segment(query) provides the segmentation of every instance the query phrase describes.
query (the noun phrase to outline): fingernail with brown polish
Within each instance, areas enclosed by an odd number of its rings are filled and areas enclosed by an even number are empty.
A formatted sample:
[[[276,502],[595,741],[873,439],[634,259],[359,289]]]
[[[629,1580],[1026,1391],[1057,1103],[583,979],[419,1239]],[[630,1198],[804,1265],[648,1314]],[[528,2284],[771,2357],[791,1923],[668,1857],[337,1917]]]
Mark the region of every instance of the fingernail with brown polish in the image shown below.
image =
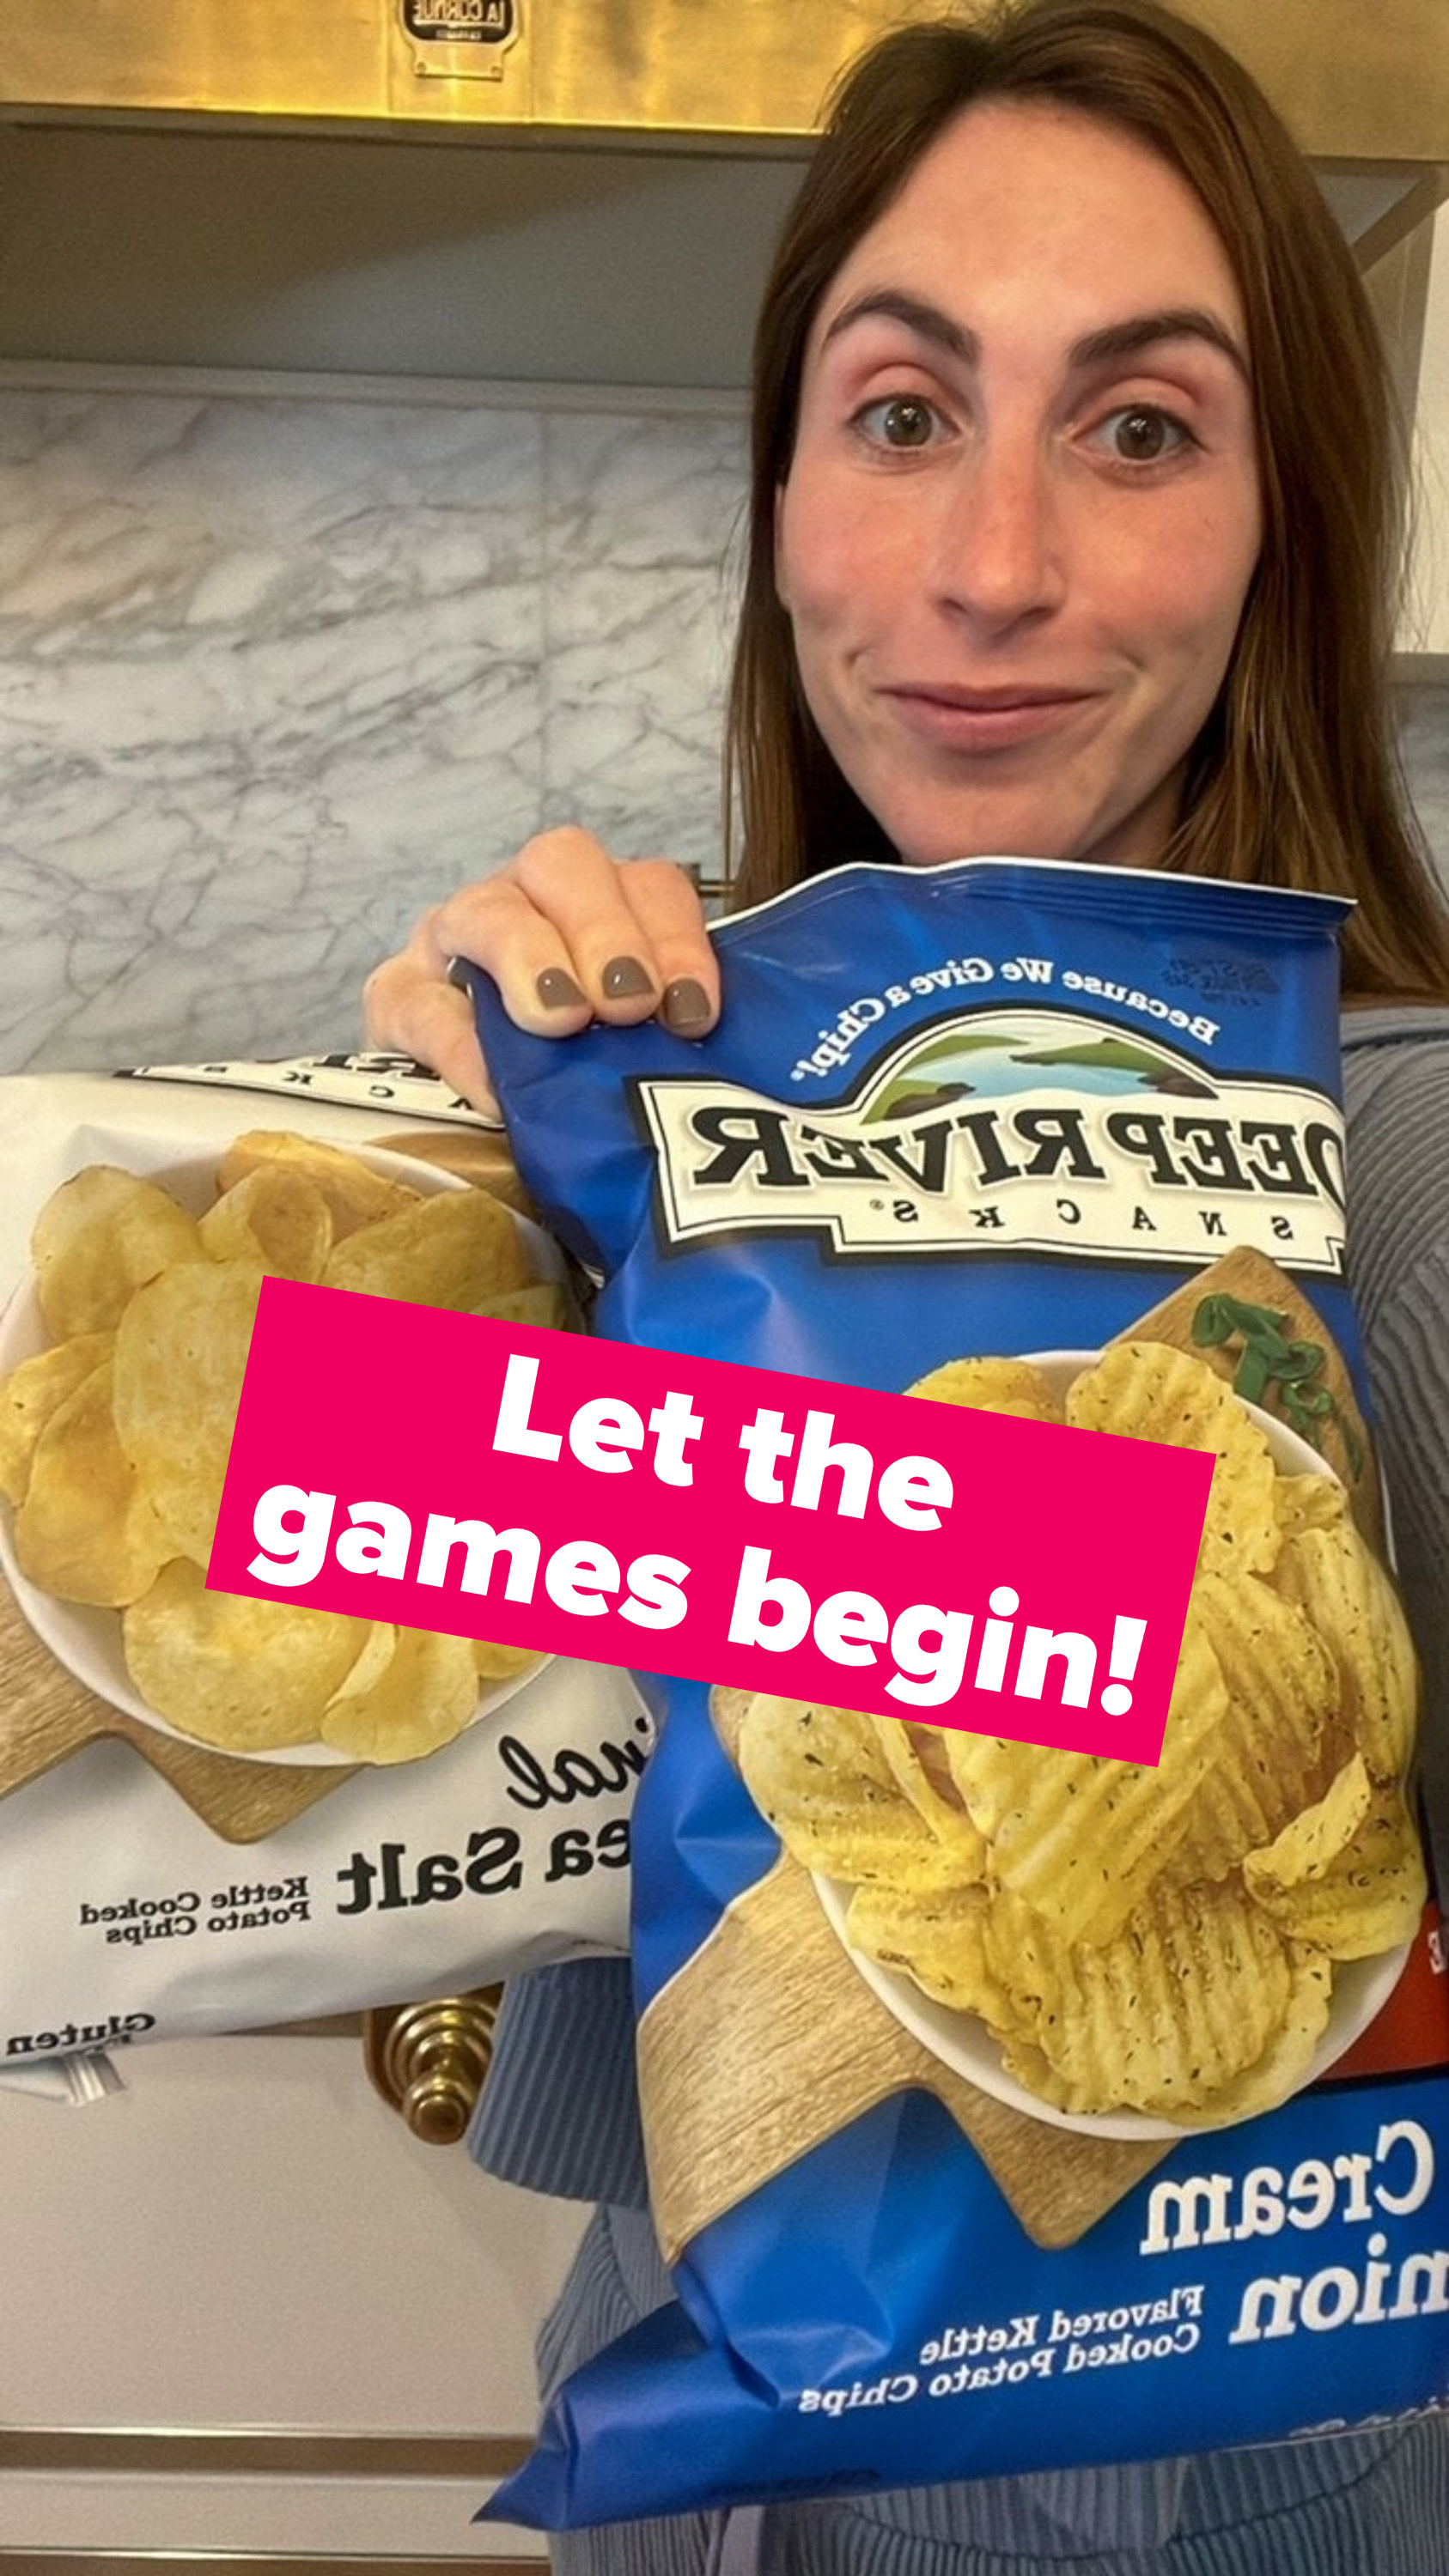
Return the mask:
[[[665,988],[660,1017],[672,1033],[688,1036],[702,1032],[710,1021],[710,1002],[703,986],[694,978],[678,978]]]
[[[639,960],[631,956],[614,958],[605,966],[601,981],[605,996],[611,999],[632,997],[654,990],[653,980]]]
[[[572,977],[565,970],[555,968],[544,970],[537,975],[535,988],[540,1002],[547,1009],[571,1008],[584,1004],[587,998]]]

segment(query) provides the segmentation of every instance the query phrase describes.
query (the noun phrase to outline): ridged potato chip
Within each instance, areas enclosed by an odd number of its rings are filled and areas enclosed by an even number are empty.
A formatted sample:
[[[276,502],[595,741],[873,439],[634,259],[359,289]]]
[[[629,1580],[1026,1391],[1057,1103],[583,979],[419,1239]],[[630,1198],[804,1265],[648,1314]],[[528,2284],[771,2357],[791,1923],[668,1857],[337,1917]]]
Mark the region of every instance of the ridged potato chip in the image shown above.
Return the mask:
[[[1368,1817],[1373,1801],[1373,1785],[1361,1754],[1355,1753],[1341,1768],[1322,1797],[1293,1816],[1272,1840],[1249,1855],[1244,1874],[1249,1887],[1288,1889],[1322,1877],[1355,1836]]]
[[[254,1754],[317,1741],[326,1705],[358,1658],[370,1622],[278,1600],[246,1598],[206,1590],[202,1568],[182,1558],[165,1566],[149,1590],[123,1613],[123,1639],[127,1665],[140,1696],[175,1728],[222,1751]]]
[[[1290,1984],[1282,2021],[1259,2058],[1240,2075],[1219,2088],[1208,2103],[1182,2108],[1175,2117],[1183,2127],[1219,2127],[1257,2117],[1285,2102],[1308,2081],[1316,2051],[1328,2025],[1333,1994],[1331,1962],[1320,1952],[1292,1942],[1287,1944]]]
[[[1416,1824],[1399,1789],[1376,1788],[1367,1812],[1351,1837],[1319,1873],[1284,1882],[1282,1853],[1278,1846],[1247,1856],[1243,1878],[1253,1900],[1284,1934],[1338,1961],[1376,1956],[1414,1938],[1429,1891]]]
[[[926,1994],[952,2008],[977,2014],[998,2037],[1014,2025],[1012,1998],[994,1968],[987,1944],[992,1900],[984,1887],[945,1890],[934,1894],[906,1893],[892,1886],[859,1886],[851,1896],[845,1925],[848,1943],[882,1965],[908,1973]]]
[[[1106,1942],[1119,1931],[1187,1834],[1191,1803],[1211,1765],[1228,1710],[1228,1693],[1202,1614],[1189,1608],[1159,1764],[1157,1768],[960,1732],[947,1735],[947,1754],[953,1776],[976,1825],[991,1846],[991,1869],[999,1882],[1033,1904],[1061,1942]]]
[[[958,1854],[940,1841],[904,1796],[881,1750],[873,1719],[856,1713],[761,1694],[752,1699],[740,1722],[738,1756],[741,1770],[755,1802],[795,1858],[807,1868],[857,1883],[884,1880],[911,1892],[959,1885],[961,1866]]]
[[[465,1190],[433,1197],[350,1235],[336,1246],[323,1271],[323,1285],[461,1312],[473,1312],[488,1300],[531,1283],[528,1252],[506,1207],[479,1191]]]
[[[1237,1867],[1246,1852],[1268,1841],[1315,1795],[1325,1726],[1335,1706],[1336,1680],[1331,1660],[1307,1619],[1261,1580],[1199,1574],[1192,1597],[1210,1636],[1229,1699],[1210,1763],[1193,1800],[1187,1828],[1173,1860],[1173,1877],[1221,1880]]]
[[[51,1414],[35,1447],[26,1496],[15,1518],[14,1539],[17,1562],[29,1580],[64,1599],[93,1606],[120,1607],[143,1595],[175,1550],[117,1437],[113,1408],[113,1360],[107,1356]]]
[[[1267,1571],[1274,1564],[1280,1545],[1275,1503],[1276,1473],[1267,1441],[1232,1390],[1203,1360],[1165,1345],[1129,1341],[1112,1345],[1069,1389],[1065,1414],[1073,1426],[1206,1451],[1216,1456],[1199,1561],[1200,1570],[1211,1573]]]
[[[909,1386],[904,1392],[914,1397],[1021,1418],[1060,1424],[1066,1420],[1065,1405],[1042,1370],[1032,1363],[1017,1359],[989,1356],[951,1360]]]
[[[1325,1474],[1304,1473],[1277,1478],[1274,1498],[1277,1521],[1285,1539],[1307,1529],[1338,1529],[1350,1521],[1347,1490],[1335,1478]]]
[[[987,1845],[973,1822],[951,1774],[943,1729],[875,1715],[871,1720],[881,1753],[907,1800],[930,1828],[937,1839],[955,1854],[963,1886],[985,1876]]]
[[[195,1222],[159,1185],[108,1165],[92,1165],[54,1192],[36,1220],[31,1243],[37,1297],[47,1329],[58,1339],[114,1329],[133,1291],[171,1265],[204,1259]]]
[[[1285,1942],[1238,1888],[1157,1889],[1113,1940],[1101,1945],[1026,1945],[999,1931],[989,1955],[1019,2010],[1023,2035],[1050,2072],[1041,2089],[1058,2108],[1081,2116],[1123,2107],[1170,2120],[1205,2103],[1256,2063],[1285,2018],[1292,1981]],[[1015,2040],[1006,2044],[1005,2063],[1012,2066]]]
[[[114,1338],[110,1333],[84,1334],[55,1345],[19,1365],[0,1382],[0,1494],[16,1505],[24,1501],[36,1446],[51,1416],[112,1353]]]
[[[1419,1665],[1394,1583],[1346,1518],[1336,1526],[1305,1526],[1286,1539],[1273,1575],[1274,1588],[1303,1611],[1332,1658],[1337,1674],[1341,1709],[1372,1772],[1380,1781],[1401,1777],[1410,1759],[1418,1726]]]

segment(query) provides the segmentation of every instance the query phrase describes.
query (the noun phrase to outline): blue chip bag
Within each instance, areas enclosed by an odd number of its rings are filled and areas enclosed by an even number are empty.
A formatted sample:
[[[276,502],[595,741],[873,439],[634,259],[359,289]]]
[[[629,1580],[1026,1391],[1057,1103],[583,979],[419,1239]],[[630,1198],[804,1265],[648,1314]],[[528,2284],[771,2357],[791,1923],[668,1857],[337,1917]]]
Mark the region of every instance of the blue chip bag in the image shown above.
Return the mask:
[[[576,2372],[553,2402],[536,2455],[490,2509],[553,2528],[758,2500],[1170,2455],[1361,2422],[1442,2402],[1449,2375],[1449,2184],[1439,2170],[1449,2018],[1409,1786],[1418,1677],[1391,1578],[1345,1254],[1334,900],[1073,864],[976,860],[932,871],[845,867],[719,927],[724,1017],[702,1044],[648,1026],[547,1043],[517,1032],[484,989],[482,1031],[523,1175],[556,1232],[602,1283],[596,1324],[609,1337],[1213,1449],[1218,1460],[1162,1761],[1156,1769],[680,1681],[648,1682],[665,1722],[636,1807],[633,1921],[641,2088],[656,2225],[679,2297]]]

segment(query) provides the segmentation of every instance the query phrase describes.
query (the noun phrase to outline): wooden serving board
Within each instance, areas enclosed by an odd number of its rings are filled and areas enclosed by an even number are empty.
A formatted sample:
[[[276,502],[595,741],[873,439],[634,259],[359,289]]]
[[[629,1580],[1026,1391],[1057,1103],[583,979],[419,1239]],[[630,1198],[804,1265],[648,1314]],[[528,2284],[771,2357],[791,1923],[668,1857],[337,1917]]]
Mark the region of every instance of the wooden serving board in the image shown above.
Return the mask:
[[[1029,2237],[1047,2249],[1074,2244],[1168,2153],[1168,2142],[1101,2139],[1044,2122],[978,2089],[913,2039],[865,1985],[827,1921],[806,1871],[786,1856],[732,1906],[700,1949],[648,2008],[639,2025],[639,2068],[650,2157],[651,2202],[664,2258],[670,2264],[705,2226],[852,2121],[896,2093],[916,2087],[936,2094],[980,2155]]]
[[[1215,1294],[1227,1294],[1287,1315],[1292,1338],[1319,1342],[1325,1350],[1322,1382],[1334,1399],[1334,1413],[1318,1426],[1323,1464],[1344,1483],[1358,1529],[1372,1551],[1383,1558],[1386,1548],[1380,1476],[1372,1437],[1360,1411],[1345,1359],[1324,1319],[1301,1288],[1267,1256],[1249,1247],[1237,1247],[1116,1335],[1118,1341],[1141,1340],[1167,1344],[1204,1362],[1230,1385],[1240,1357],[1236,1349],[1198,1346],[1192,1338],[1193,1319],[1201,1302]],[[1284,1418],[1276,1390],[1270,1388],[1263,1407],[1279,1419]]]
[[[250,1844],[278,1830],[355,1774],[351,1767],[295,1768],[231,1758],[204,1747],[187,1745],[121,1712],[85,1689],[53,1656],[22,1615],[7,1582],[0,1582],[0,1797],[20,1788],[93,1741],[121,1739],[168,1781],[199,1818],[226,1841]]]

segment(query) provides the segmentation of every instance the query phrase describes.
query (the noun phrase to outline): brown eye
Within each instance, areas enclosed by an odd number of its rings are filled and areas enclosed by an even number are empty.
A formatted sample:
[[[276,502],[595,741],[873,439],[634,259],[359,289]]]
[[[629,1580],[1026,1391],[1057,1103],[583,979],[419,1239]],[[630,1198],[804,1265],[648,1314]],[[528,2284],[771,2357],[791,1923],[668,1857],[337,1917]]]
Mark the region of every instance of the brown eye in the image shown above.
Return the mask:
[[[899,448],[911,448],[925,446],[932,436],[934,417],[930,405],[916,397],[897,397],[880,407],[880,430],[887,444]]]
[[[1185,435],[1166,413],[1147,407],[1136,407],[1113,414],[1110,429],[1112,449],[1121,461],[1148,463],[1158,461],[1175,452],[1185,441]]]

